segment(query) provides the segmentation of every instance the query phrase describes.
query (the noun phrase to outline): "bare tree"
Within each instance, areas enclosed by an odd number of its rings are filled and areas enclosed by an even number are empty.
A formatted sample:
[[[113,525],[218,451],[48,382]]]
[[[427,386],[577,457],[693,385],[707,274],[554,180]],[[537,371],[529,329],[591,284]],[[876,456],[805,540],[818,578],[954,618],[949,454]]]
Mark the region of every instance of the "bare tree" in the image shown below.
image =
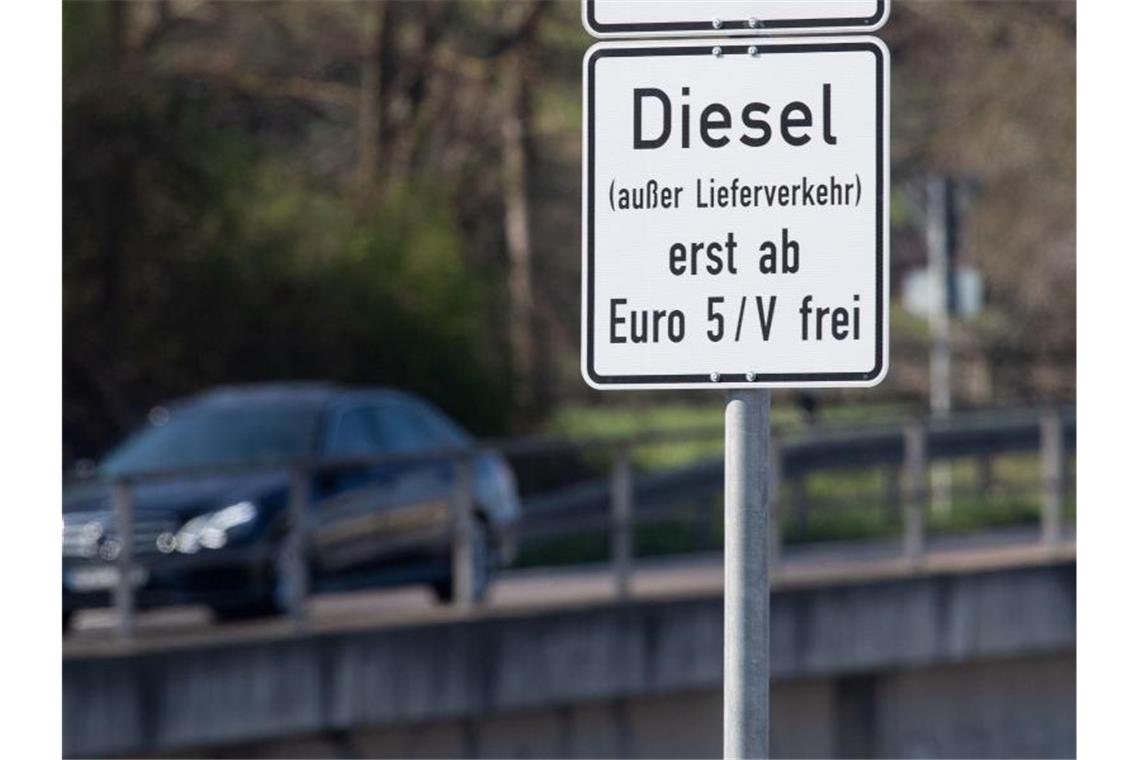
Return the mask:
[[[379,179],[384,143],[386,137],[384,104],[391,73],[391,41],[393,24],[391,4],[386,0],[377,2],[365,2],[362,7],[362,37],[363,45],[358,130],[357,183],[360,188],[366,190],[375,187]]]
[[[501,36],[496,46],[501,71],[503,110],[501,121],[504,229],[508,257],[509,331],[516,413],[524,415],[533,412],[537,396],[537,361],[536,320],[533,290],[533,249],[531,237],[531,214],[528,175],[530,163],[529,158],[530,108],[529,82],[537,28],[546,5],[536,0],[523,10],[521,20],[512,32]]]
[[[535,392],[535,342],[534,307],[532,287],[532,249],[530,231],[530,210],[528,198],[528,154],[526,142],[529,118],[525,75],[520,53],[509,55],[504,76],[505,113],[502,122],[502,159],[505,238],[509,263],[510,337],[516,406],[521,410],[529,410],[533,407]]]

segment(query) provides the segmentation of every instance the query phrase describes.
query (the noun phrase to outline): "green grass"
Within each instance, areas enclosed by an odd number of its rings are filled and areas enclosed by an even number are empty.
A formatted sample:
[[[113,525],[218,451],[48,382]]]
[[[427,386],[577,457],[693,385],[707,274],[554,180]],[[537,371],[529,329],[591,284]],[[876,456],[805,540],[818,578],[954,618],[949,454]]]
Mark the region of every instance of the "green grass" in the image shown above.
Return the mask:
[[[896,470],[881,467],[811,472],[801,483],[783,482],[780,495],[782,540],[789,545],[827,541],[890,538],[901,534],[901,512],[898,501],[902,487]],[[549,419],[545,432],[572,437],[618,437],[644,433],[707,429],[712,434],[706,439],[641,446],[633,452],[635,467],[640,471],[672,467],[722,455],[723,403],[719,400],[701,404],[671,403],[568,406]],[[990,461],[989,480],[999,488],[982,489],[985,476],[975,456],[939,462],[941,467],[949,467],[951,503],[947,509],[927,509],[926,530],[930,533],[964,532],[1000,527],[1036,524],[1039,519],[1039,460],[1035,453],[1000,455]],[[638,525],[635,532],[635,556],[644,557],[714,550],[723,547],[723,524],[719,495],[709,493],[709,501],[688,506],[677,516]],[[522,544],[516,567],[604,562],[609,557],[608,538],[604,530],[592,530]],[[829,427],[904,418],[909,410],[901,404],[832,404],[823,406],[818,422]],[[805,429],[798,411],[790,402],[773,405],[773,426],[784,434]],[[607,453],[588,453],[585,460],[603,477],[609,464]],[[1075,496],[1064,502],[1065,519],[1075,519]],[[808,505],[804,512],[797,509],[800,503]]]
[[[723,401],[717,400],[699,404],[673,402],[646,404],[566,405],[551,416],[544,427],[544,433],[570,437],[618,437],[649,433],[662,433],[697,430],[709,430],[708,439],[640,446],[634,453],[635,464],[643,468],[678,466],[712,456],[719,456],[723,450]],[[822,405],[818,419],[819,424],[840,426],[870,421],[898,419],[906,415],[908,408],[898,403],[858,404],[833,403]],[[773,403],[772,423],[775,430],[782,433],[802,431],[805,426],[798,409],[790,403]]]
[[[901,507],[889,499],[889,471],[880,468],[812,473],[803,482],[806,511],[798,512],[796,485],[784,482],[780,497],[782,541],[787,545],[832,541],[892,538],[901,536]],[[971,458],[950,460],[951,502],[946,510],[927,508],[925,529],[929,534],[977,531],[992,528],[1036,525],[1040,518],[1037,459],[1033,454],[997,456],[991,466],[992,483],[1002,487],[980,495],[978,462]],[[719,494],[710,493],[706,499],[698,499],[664,519],[639,524],[635,532],[635,556],[640,558],[717,550],[723,547],[723,521]],[[608,536],[604,530],[592,530],[539,541],[523,542],[516,567],[597,563],[609,560]],[[1075,496],[1068,496],[1063,505],[1065,518],[1072,521],[1076,515]]]
[[[901,536],[901,521],[896,510],[878,504],[833,508],[810,508],[802,524],[787,516],[781,523],[782,542],[788,546],[830,541],[881,539]],[[635,557],[641,558],[713,551],[723,549],[723,522],[719,508],[715,513],[642,524],[636,528],[634,539]],[[954,499],[949,509],[941,513],[927,510],[927,534],[977,531],[992,528],[1036,525],[1040,518],[1039,504],[1034,498],[996,500],[964,497]],[[603,530],[595,530],[523,543],[514,567],[529,567],[600,563],[609,560],[608,536]],[[1064,508],[1066,519],[1075,519],[1076,509],[1075,500],[1066,500]]]
[[[899,532],[898,522],[890,513],[883,509],[820,509],[809,512],[804,523],[781,524],[783,543],[790,545],[843,540],[858,540],[889,536]]]
[[[608,542],[604,533],[603,532],[577,533],[533,541],[524,541],[521,545],[512,567],[520,568],[591,564],[605,561],[609,555]]]

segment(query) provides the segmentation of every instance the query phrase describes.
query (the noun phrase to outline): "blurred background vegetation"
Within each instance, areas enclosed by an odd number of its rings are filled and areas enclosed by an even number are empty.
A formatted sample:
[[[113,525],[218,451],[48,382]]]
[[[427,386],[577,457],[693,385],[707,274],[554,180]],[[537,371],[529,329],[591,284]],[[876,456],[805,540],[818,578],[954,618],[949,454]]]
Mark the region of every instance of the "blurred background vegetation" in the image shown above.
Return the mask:
[[[167,0],[156,2],[66,2],[64,8],[64,461],[98,455],[162,400],[222,382],[307,378],[395,386],[422,393],[482,436],[534,431],[619,432],[650,426],[699,424],[719,419],[718,398],[692,393],[600,394],[589,390],[578,376],[580,129],[580,60],[591,41],[580,26],[578,1],[228,3]],[[955,405],[981,407],[1073,399],[1075,380],[1075,5],[1070,2],[896,2],[882,35],[892,49],[893,283],[926,261],[919,187],[931,172],[958,176],[972,188],[959,257],[986,277],[986,310],[955,325]],[[892,318],[892,370],[885,384],[871,391],[820,393],[816,404],[843,419],[927,406],[926,322],[895,307]],[[777,395],[778,414],[791,415],[793,396]]]

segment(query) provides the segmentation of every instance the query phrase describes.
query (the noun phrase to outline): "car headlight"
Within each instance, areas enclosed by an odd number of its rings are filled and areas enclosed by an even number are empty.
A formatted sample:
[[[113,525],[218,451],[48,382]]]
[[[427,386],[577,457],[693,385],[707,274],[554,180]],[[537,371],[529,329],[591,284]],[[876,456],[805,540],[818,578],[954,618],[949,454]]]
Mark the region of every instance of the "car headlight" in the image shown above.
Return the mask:
[[[256,517],[257,511],[256,505],[249,501],[242,501],[218,510],[195,517],[182,526],[174,538],[174,546],[181,553],[192,554],[202,548],[209,549],[219,549],[225,546],[229,539],[229,534],[237,528],[249,523]]]
[[[63,530],[63,556],[90,558],[97,556],[101,540],[105,532],[104,526],[98,520],[92,520],[82,524],[69,526],[65,524]]]

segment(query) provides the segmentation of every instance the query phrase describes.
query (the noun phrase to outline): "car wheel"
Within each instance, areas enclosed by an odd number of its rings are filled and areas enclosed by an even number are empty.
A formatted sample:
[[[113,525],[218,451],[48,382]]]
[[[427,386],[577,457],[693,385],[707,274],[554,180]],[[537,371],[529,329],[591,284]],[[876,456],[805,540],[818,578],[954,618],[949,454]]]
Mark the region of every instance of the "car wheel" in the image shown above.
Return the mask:
[[[474,585],[474,602],[479,603],[484,602],[488,593],[494,568],[494,555],[487,527],[482,520],[476,520],[473,530],[472,551],[472,569]],[[448,578],[433,583],[432,588],[438,600],[442,603],[451,603],[455,599],[453,576],[449,574]]]
[[[278,546],[273,565],[273,587],[272,598],[278,610],[284,612],[290,610],[296,593],[296,587],[298,580],[294,574],[294,558],[298,549],[292,541],[286,539]]]
[[[215,617],[219,622],[237,621],[276,616],[287,612],[293,595],[294,580],[291,571],[292,562],[291,543],[287,541],[280,544],[272,562],[272,568],[266,585],[257,595],[238,602],[220,604],[212,606]]]

